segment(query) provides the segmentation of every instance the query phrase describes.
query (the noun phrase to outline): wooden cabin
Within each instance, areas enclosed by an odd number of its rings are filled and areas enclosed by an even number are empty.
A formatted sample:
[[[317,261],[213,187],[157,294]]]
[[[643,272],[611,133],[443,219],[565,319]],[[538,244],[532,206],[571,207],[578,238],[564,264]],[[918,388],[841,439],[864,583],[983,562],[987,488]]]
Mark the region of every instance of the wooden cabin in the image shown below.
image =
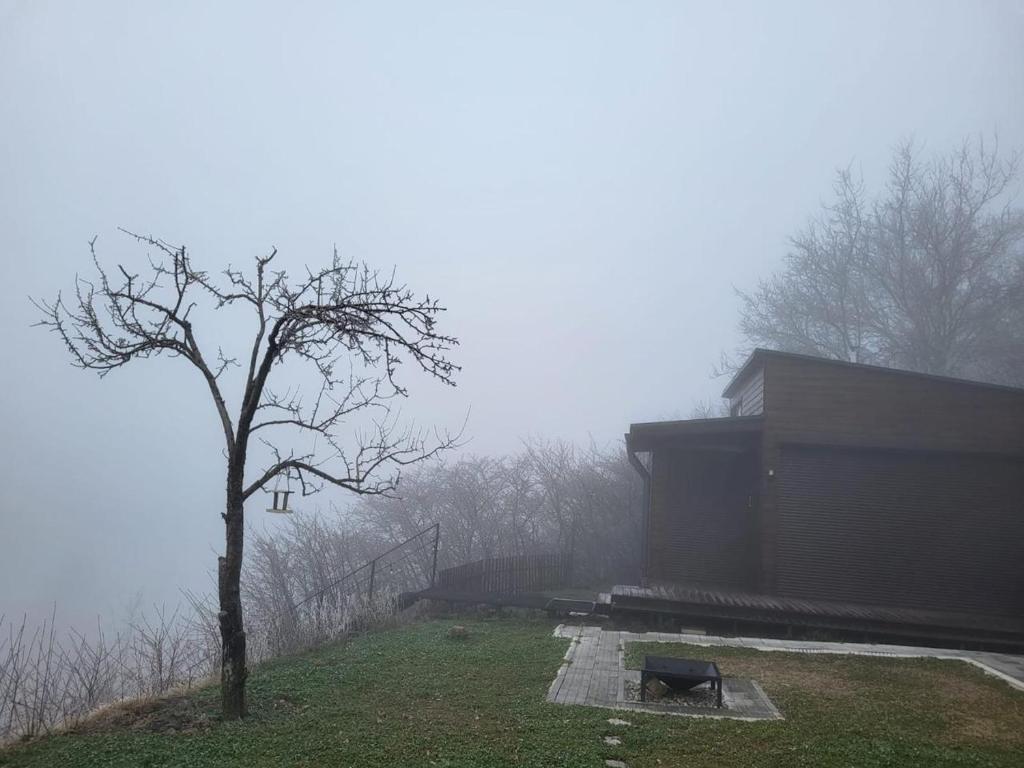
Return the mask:
[[[628,453],[645,480],[647,503],[643,585],[673,584],[722,593],[773,596],[807,605],[861,605],[978,616],[1021,618],[1024,613],[1024,389],[1020,389],[761,349],[754,352],[725,389],[730,417],[633,424],[627,436]]]

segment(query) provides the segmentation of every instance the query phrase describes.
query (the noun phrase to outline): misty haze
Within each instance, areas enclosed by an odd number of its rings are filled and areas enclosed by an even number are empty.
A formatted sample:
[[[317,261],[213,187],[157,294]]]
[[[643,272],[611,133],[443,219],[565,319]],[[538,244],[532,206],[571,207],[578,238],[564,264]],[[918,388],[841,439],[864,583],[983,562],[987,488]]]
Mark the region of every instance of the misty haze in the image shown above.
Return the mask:
[[[0,493],[0,765],[432,765],[471,766],[1022,765],[1024,754],[1024,4],[1016,0],[839,4],[553,3],[82,4],[0,0],[0,67],[5,365]]]

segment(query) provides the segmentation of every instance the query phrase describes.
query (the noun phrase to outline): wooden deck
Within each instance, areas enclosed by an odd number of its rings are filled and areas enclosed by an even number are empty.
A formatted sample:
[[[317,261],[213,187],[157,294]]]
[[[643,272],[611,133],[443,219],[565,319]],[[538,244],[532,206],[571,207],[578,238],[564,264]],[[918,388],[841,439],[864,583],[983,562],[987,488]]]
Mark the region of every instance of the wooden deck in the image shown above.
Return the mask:
[[[644,587],[620,585],[614,587],[610,595],[610,606],[613,614],[661,614],[693,622],[706,621],[718,626],[728,623],[769,626],[784,629],[792,627],[809,628],[903,638],[945,645],[1024,651],[1024,619],[831,602],[806,600],[674,584],[660,583]]]

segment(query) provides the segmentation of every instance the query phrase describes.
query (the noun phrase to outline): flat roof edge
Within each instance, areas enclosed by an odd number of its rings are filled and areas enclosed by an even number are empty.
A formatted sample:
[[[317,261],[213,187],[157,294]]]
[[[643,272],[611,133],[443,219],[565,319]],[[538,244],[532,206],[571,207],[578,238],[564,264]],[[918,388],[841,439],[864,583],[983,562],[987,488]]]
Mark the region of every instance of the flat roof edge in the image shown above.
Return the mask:
[[[760,431],[764,423],[763,415],[751,416],[721,417],[717,418],[635,423],[631,424],[627,439],[642,437],[646,438],[697,435],[732,434],[753,433]]]
[[[1024,396],[1024,387],[1001,384],[916,371],[805,354],[764,348],[755,348],[729,382],[722,393],[722,398],[730,398],[756,365],[769,357],[791,359],[868,371],[876,373],[910,377],[952,385],[1007,392]]]

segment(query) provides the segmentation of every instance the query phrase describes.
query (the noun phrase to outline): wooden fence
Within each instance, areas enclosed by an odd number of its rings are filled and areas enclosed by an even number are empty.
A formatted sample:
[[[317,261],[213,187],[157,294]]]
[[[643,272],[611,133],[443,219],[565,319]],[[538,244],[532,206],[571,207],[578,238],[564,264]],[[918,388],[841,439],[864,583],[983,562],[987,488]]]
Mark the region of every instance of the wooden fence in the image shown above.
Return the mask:
[[[566,586],[571,582],[572,560],[568,553],[529,555],[488,558],[437,571],[434,588],[456,592],[496,594],[510,594],[541,591],[553,588]]]

